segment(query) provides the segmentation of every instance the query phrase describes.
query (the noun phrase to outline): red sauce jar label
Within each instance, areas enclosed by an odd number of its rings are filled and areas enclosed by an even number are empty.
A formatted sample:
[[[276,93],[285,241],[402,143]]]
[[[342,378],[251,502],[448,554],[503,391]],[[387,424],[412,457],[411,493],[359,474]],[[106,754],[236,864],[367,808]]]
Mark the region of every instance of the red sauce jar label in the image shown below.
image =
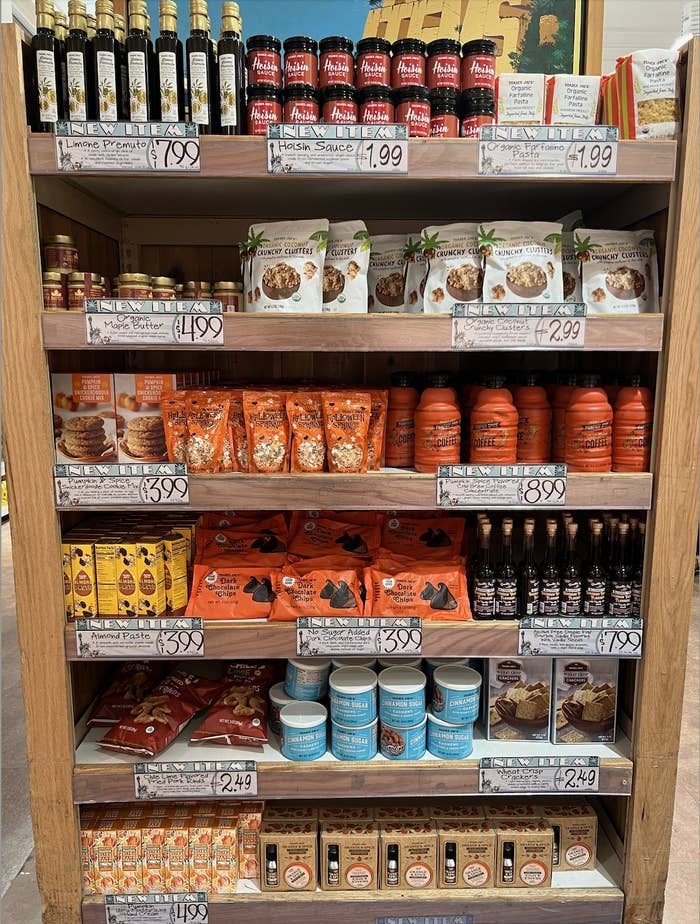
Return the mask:
[[[284,69],[284,74],[285,86],[289,86],[302,84],[316,87],[318,80],[318,64],[316,55],[309,52],[295,51],[290,51],[285,54]]]
[[[43,283],[43,303],[45,309],[65,309],[65,302],[62,287],[60,283]]]
[[[479,127],[482,125],[490,125],[494,124],[494,116],[482,114],[468,116],[462,120],[461,127],[461,137],[466,138],[479,138]]]
[[[379,100],[371,100],[363,102],[360,106],[360,120],[361,124],[391,124],[394,120],[394,107],[390,102],[386,102]]]
[[[357,63],[357,80],[356,87],[361,88],[372,85],[379,85],[390,86],[391,63],[389,56],[378,52],[369,52],[359,55]]]
[[[399,88],[409,86],[424,86],[426,79],[426,64],[425,59],[422,55],[407,53],[397,55],[392,59],[391,74],[393,88]]]
[[[356,124],[358,121],[358,108],[356,103],[351,100],[329,100],[324,103],[323,110],[323,122],[329,124]]]
[[[397,106],[396,115],[398,123],[406,123],[409,128],[409,136],[414,137],[428,137],[430,134],[430,103],[418,100],[409,100],[411,101],[402,102]]]
[[[288,100],[284,105],[284,122],[292,124],[315,123],[319,122],[319,116],[318,103],[314,100],[306,99]]]
[[[462,62],[462,74],[461,76],[462,90],[477,88],[484,88],[493,89],[495,84],[495,57],[488,55],[477,54],[465,57]]]
[[[254,50],[247,53],[247,60],[248,82],[250,86],[255,85],[266,84],[281,89],[282,83],[281,60],[277,52],[265,50]]]
[[[247,113],[248,129],[248,134],[257,135],[265,135],[269,124],[281,122],[282,118],[282,108],[280,104],[273,100],[251,100],[248,105]]]
[[[446,53],[433,55],[428,59],[427,72],[427,84],[430,89],[442,87],[460,88],[460,59],[458,55]]]
[[[352,54],[341,52],[326,52],[321,55],[320,62],[320,86],[323,88],[330,85],[340,85],[344,84],[352,86],[354,81],[354,62]]]
[[[459,121],[457,115],[449,114],[444,113],[432,116],[430,120],[430,137],[455,138],[459,138]]]

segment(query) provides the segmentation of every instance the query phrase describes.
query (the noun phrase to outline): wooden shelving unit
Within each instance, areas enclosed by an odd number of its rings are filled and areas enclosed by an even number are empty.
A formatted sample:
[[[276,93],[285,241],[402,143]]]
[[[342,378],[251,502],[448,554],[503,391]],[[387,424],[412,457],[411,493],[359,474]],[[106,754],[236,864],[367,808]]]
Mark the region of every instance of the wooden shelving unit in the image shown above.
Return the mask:
[[[56,511],[52,485],[53,427],[47,384],[49,371],[214,368],[242,377],[328,376],[330,381],[384,381],[393,361],[429,368],[471,369],[478,356],[451,353],[449,319],[438,317],[226,317],[224,347],[214,351],[87,349],[80,314],[44,314],[42,302],[37,212],[46,234],[70,228],[90,266],[149,272],[168,265],[171,254],[186,262],[189,278],[211,278],[216,268],[229,268],[246,227],[262,214],[282,218],[324,213],[335,219],[365,217],[371,232],[417,229],[432,224],[471,217],[551,219],[582,205],[595,227],[654,227],[665,262],[662,313],[634,318],[590,318],[582,364],[627,370],[642,368],[656,382],[656,419],[651,475],[570,476],[566,505],[573,509],[649,509],[643,611],[646,622],[643,661],[626,672],[626,700],[632,715],[618,744],[601,755],[601,808],[611,845],[594,873],[557,878],[547,890],[404,893],[261,895],[253,891],[210,903],[211,924],[235,919],[239,924],[350,920],[368,924],[401,915],[472,915],[475,924],[537,924],[550,918],[562,924],[660,924],[669,851],[697,520],[698,396],[698,156],[698,41],[685,52],[684,136],[677,142],[621,142],[616,177],[502,179],[477,176],[475,142],[411,140],[408,177],[268,177],[262,139],[202,138],[202,174],[189,176],[57,174],[53,137],[27,135],[22,70],[22,38],[15,26],[2,26],[3,74],[3,374],[4,447],[8,474],[37,868],[46,924],[104,921],[104,902],[81,897],[78,803],[133,799],[131,760],[103,752],[75,725],[101,684],[105,664],[76,661],[74,630],[65,627],[59,545],[61,522],[71,518]],[[191,478],[191,509],[435,508],[435,478],[409,473],[385,472],[351,478],[203,476]],[[318,763],[290,766],[270,752],[258,763],[262,798],[474,793],[477,787],[477,762],[489,745],[478,740],[470,760],[454,763],[425,760],[403,765]],[[284,657],[291,653],[293,627],[227,623],[206,626],[207,655],[215,659],[244,655]],[[426,626],[425,653],[484,655],[518,650],[515,623]],[[533,358],[512,353],[499,356],[508,369],[525,367]],[[549,354],[544,362],[568,368],[572,356]]]

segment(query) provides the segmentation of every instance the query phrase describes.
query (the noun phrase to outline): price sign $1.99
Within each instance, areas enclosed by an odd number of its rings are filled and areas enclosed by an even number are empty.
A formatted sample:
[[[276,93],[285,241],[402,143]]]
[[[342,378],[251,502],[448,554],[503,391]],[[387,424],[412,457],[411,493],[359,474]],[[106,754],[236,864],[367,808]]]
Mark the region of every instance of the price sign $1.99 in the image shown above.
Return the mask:
[[[199,138],[176,139],[172,138],[152,138],[149,153],[150,163],[154,171],[168,171],[177,172],[181,171],[200,172],[200,143]]]
[[[139,488],[139,495],[142,503],[147,505],[184,504],[189,504],[189,484],[187,476],[157,476],[142,476]]]
[[[407,140],[393,140],[389,141],[373,140],[363,142],[359,148],[357,158],[361,171],[367,173],[383,173],[406,174],[408,170],[408,151]]]

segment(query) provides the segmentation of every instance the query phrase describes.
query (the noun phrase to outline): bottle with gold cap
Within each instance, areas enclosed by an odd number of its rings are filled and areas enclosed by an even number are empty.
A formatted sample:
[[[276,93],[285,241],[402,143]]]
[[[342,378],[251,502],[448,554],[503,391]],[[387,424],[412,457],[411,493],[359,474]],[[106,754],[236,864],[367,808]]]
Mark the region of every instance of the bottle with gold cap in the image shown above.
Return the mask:
[[[159,92],[160,120],[164,122],[184,121],[184,105],[185,101],[184,84],[183,47],[177,33],[177,5],[175,0],[160,0],[159,8],[160,20],[160,35],[156,41],[155,46],[157,63],[156,67]]]
[[[118,51],[114,31],[114,10],[111,0],[96,0],[96,34],[92,43],[93,61],[93,70],[95,86],[96,114],[98,121],[119,121],[121,105],[121,85],[119,75]]]
[[[191,31],[186,43],[188,78],[190,105],[190,120],[198,125],[201,134],[213,133],[214,127],[214,84],[211,66],[211,50],[207,28],[207,3],[203,0],[190,0],[190,23]]]
[[[67,103],[67,116],[69,120],[83,121],[94,118],[94,110],[92,92],[91,66],[92,62],[90,46],[87,35],[87,18],[84,0],[69,0],[68,6],[69,20],[69,32],[65,41],[66,53],[66,66],[68,90]]]
[[[242,26],[237,2],[223,2],[222,7],[221,34],[218,44],[218,76],[220,107],[220,134],[233,135],[242,134],[244,130],[244,96],[245,55],[242,40]]]
[[[89,13],[88,13],[86,17],[87,23],[87,33],[88,41],[92,42],[95,37],[96,31],[96,17]]]
[[[156,121],[160,121],[160,101],[158,89],[156,62],[154,47],[151,36],[151,23],[150,16],[147,11],[146,16],[146,30],[147,52],[150,95],[150,106],[151,120]]]
[[[146,10],[145,0],[131,0],[129,7],[129,32],[126,42],[128,69],[129,107],[129,117],[131,122],[146,122],[151,120],[151,113],[150,109],[151,93],[148,54]]]
[[[58,102],[59,118],[64,120],[67,116],[67,106],[68,94],[65,41],[67,36],[68,20],[62,11],[54,10],[54,28],[56,43],[56,55]]]
[[[60,83],[57,79],[57,62],[54,12],[51,0],[36,0],[36,18],[37,30],[31,41],[35,62],[37,111],[33,127],[35,131],[50,132],[54,130],[54,126],[59,117],[59,101]]]
[[[129,121],[129,98],[128,75],[128,62],[126,48],[126,27],[124,18],[122,15],[115,12],[114,17],[114,31],[116,46],[116,56],[120,88],[120,99],[119,118],[126,121]]]
[[[212,118],[212,133],[216,134],[220,134],[220,109],[219,102],[220,98],[219,89],[217,47],[217,42],[213,39],[211,29],[211,18],[207,14],[206,21],[207,34],[209,41],[210,70],[212,77],[212,110],[211,114]]]

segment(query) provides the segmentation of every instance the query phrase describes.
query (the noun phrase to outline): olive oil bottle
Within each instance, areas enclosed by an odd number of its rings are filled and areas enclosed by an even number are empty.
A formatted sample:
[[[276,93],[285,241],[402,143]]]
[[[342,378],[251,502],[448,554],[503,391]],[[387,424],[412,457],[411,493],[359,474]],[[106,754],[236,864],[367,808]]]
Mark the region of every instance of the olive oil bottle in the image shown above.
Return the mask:
[[[128,74],[128,61],[125,41],[126,37],[125,32],[125,24],[124,17],[119,14],[115,13],[114,20],[114,31],[117,53],[116,57],[117,62],[120,87],[119,118],[125,121],[129,120],[129,97]]]
[[[183,48],[177,34],[177,4],[172,0],[161,0],[159,9],[160,17],[160,35],[156,41],[157,70],[159,90],[160,108],[159,118],[164,122],[185,121],[185,101],[183,55]]]
[[[119,121],[121,107],[121,83],[119,69],[118,50],[114,32],[114,12],[111,0],[96,0],[96,34],[92,44],[94,68],[95,96],[97,103],[97,118],[101,121]]]
[[[58,97],[60,88],[57,82],[57,56],[54,13],[51,0],[36,0],[36,18],[37,30],[32,39],[32,48],[34,56],[36,80],[36,113],[33,127],[35,131],[44,132],[54,131],[55,125],[59,118],[59,108]]]
[[[188,80],[190,104],[190,120],[199,126],[199,134],[212,134],[215,128],[214,107],[214,82],[212,70],[212,52],[208,32],[208,24],[207,5],[205,0],[190,0],[190,35],[186,43]]]
[[[66,43],[68,22],[64,13],[54,10],[54,27],[56,43],[56,55],[55,53],[57,72],[58,110],[60,119],[67,119],[68,92],[66,58]]]
[[[222,9],[221,34],[218,44],[218,78],[220,105],[220,134],[231,135],[243,134],[244,129],[244,86],[245,64],[244,50],[241,37],[242,29],[238,3],[234,2],[223,2]]]
[[[84,121],[95,117],[94,103],[91,47],[87,33],[87,18],[85,4],[80,0],[69,0],[68,6],[69,18],[69,33],[65,40],[66,54],[66,65],[68,92],[67,103],[67,119],[77,121]]]
[[[142,0],[131,0],[129,16],[129,32],[126,43],[128,71],[129,117],[131,122],[147,122],[151,120],[151,91],[149,67],[147,34],[146,3]]]

